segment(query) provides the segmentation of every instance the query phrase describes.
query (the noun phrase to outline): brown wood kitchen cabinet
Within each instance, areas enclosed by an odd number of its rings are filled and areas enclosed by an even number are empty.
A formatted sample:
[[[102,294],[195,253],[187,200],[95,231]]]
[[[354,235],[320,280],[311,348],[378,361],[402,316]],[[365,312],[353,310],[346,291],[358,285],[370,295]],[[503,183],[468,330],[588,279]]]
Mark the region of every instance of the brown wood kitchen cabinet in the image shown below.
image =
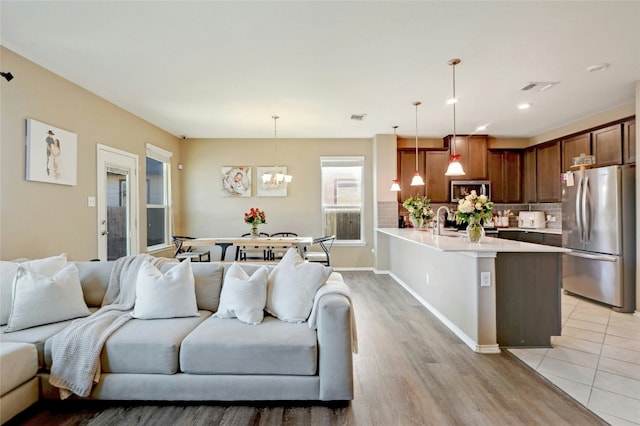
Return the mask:
[[[564,172],[568,171],[573,163],[573,158],[581,155],[579,154],[591,155],[591,133],[585,133],[562,140],[562,166],[561,170]]]
[[[536,161],[536,147],[531,147],[524,150],[523,157],[523,203],[530,203],[537,202]]]
[[[592,137],[592,152],[595,157],[596,163],[599,166],[617,165],[622,164],[622,145],[623,127],[621,124],[618,124],[595,130],[591,133]]]
[[[398,201],[401,202],[411,196],[422,196],[426,195],[432,202],[437,203],[449,202],[449,178],[444,175],[447,168],[449,157],[449,151],[418,149],[418,165],[420,173],[425,182],[425,186],[410,186],[415,170],[416,160],[415,150],[405,149],[398,149],[398,178],[400,181],[401,190],[398,194]]]
[[[455,148],[455,153],[461,155],[460,161],[465,172],[465,176],[459,179],[469,180],[478,179],[488,179],[488,173],[487,161],[488,153],[488,135],[471,135],[467,136],[456,135]],[[452,134],[444,138],[444,145],[451,147]]]
[[[561,169],[561,149],[559,141],[536,145],[536,192],[537,198],[536,202],[561,202],[561,183],[560,179]]]
[[[624,164],[632,164],[636,162],[636,121],[634,120],[623,123],[623,160]]]
[[[488,150],[488,177],[491,182],[491,198],[493,202],[502,203],[517,203],[522,202],[522,183],[523,155],[521,151],[511,150]]]

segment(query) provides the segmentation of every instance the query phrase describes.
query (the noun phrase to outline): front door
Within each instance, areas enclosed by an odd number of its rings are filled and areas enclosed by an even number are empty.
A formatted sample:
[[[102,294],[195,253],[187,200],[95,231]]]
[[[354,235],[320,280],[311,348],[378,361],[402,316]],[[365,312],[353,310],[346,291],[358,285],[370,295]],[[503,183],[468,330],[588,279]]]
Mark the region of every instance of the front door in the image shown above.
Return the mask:
[[[125,256],[139,253],[138,212],[138,180],[137,176],[138,162],[138,156],[130,153],[99,144],[97,156],[98,160],[98,195],[97,199],[98,215],[98,257],[102,260],[112,260]]]

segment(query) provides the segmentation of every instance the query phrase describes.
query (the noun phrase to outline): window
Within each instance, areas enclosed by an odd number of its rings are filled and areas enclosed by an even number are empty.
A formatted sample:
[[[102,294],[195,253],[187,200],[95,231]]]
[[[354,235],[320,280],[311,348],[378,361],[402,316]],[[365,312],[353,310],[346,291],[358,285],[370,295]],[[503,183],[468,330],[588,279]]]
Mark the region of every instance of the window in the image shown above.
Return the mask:
[[[363,239],[363,193],[363,179],[364,157],[321,157],[322,186],[322,214],[324,235],[335,235],[337,241],[362,243]]]
[[[172,244],[170,239],[172,232],[172,221],[170,185],[171,180],[170,173],[171,168],[170,164],[172,153],[147,143],[146,148],[147,217],[147,251],[151,251],[163,249]]]

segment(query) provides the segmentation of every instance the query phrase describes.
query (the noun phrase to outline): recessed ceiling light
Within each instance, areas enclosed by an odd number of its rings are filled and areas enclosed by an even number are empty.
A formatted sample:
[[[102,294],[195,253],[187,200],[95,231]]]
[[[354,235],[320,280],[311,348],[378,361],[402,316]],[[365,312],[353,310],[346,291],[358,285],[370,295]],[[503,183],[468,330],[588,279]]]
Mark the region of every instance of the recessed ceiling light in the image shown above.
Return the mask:
[[[602,71],[606,69],[611,65],[607,63],[602,63],[600,64],[592,65],[587,67],[586,70],[589,72],[595,72]]]
[[[530,108],[531,106],[531,104],[529,103],[522,103],[518,105],[518,109],[524,110]]]
[[[450,105],[458,102],[458,99],[456,98],[451,98],[449,99],[448,99],[446,103]]]
[[[483,131],[487,129],[487,125],[480,125],[475,129],[478,131]]]

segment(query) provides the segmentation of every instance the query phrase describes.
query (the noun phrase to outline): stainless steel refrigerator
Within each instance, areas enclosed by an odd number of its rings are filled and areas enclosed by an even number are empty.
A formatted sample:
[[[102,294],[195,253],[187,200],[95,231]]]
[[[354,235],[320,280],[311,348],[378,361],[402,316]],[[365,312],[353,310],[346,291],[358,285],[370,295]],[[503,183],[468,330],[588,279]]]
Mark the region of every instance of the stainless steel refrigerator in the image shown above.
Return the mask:
[[[610,305],[618,312],[634,312],[635,305],[635,165],[594,168],[577,171],[566,177],[562,184],[562,236],[563,246],[573,251],[563,255],[562,286],[565,291]]]

